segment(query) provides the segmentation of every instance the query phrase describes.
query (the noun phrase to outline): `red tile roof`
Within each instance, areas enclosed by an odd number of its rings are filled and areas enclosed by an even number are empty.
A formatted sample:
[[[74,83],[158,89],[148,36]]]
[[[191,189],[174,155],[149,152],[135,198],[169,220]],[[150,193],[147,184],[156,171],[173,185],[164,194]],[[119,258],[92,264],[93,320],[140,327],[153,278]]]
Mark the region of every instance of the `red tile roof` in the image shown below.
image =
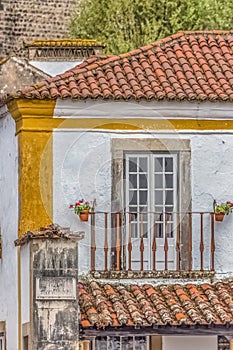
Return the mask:
[[[94,99],[98,98],[107,99],[135,99],[176,100],[180,101],[184,100],[213,101],[217,100],[224,101],[233,101],[233,31],[201,31],[199,32],[181,32],[125,54],[99,59],[95,58],[62,74],[33,86],[23,91],[19,91],[15,97],[34,99],[54,99],[61,98],[84,99],[89,98]]]
[[[161,326],[168,325],[172,326],[187,325],[200,325],[200,326],[212,324],[219,326],[229,324],[233,325],[233,282],[218,282],[212,285],[207,283],[196,285],[191,283],[184,285],[179,284],[154,286],[150,284],[138,285],[132,284],[127,286],[122,284],[115,285],[108,283],[102,284],[95,281],[90,282],[79,283],[79,300],[81,312],[81,324],[83,328],[95,326],[98,328],[126,326],[139,326],[146,327],[156,325]]]

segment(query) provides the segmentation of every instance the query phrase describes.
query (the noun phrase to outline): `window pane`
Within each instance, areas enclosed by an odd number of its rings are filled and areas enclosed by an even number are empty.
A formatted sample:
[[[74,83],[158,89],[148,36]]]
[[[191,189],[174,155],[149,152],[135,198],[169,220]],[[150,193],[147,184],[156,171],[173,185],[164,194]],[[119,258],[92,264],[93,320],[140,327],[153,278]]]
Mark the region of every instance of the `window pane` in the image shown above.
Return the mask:
[[[143,157],[144,158],[140,157],[139,160],[139,171],[142,172],[147,172],[148,170],[148,159]]]
[[[163,158],[156,158],[158,157],[154,158],[154,171],[157,172],[163,172]]]
[[[163,211],[163,207],[161,206],[157,206],[156,204],[155,209],[156,215],[158,213],[162,213]]]
[[[95,343],[96,345],[96,350],[107,350],[107,337],[96,337]]]
[[[122,340],[122,350],[134,350],[133,345],[133,338],[131,337],[123,337]]]
[[[147,188],[147,176],[143,174],[139,174],[139,186],[140,190],[142,188]]]
[[[163,238],[163,224],[161,223],[156,223],[156,238]]]
[[[165,172],[172,172],[173,170],[173,158],[165,158]]]
[[[166,193],[166,200],[165,204],[168,205],[172,205],[173,203],[173,191],[171,191],[167,190]]]
[[[166,174],[165,176],[166,188],[173,188],[173,175],[170,175]]]
[[[137,158],[135,157],[130,157],[129,160],[129,172],[137,172]]]
[[[113,350],[122,348],[120,346],[120,337],[108,337],[108,349],[106,350]]]
[[[155,193],[155,205],[163,205],[163,191],[156,190]]]
[[[165,206],[165,212],[169,212],[167,213],[172,212],[173,212],[173,206]]]
[[[142,337],[144,336],[140,337],[135,337],[135,350],[146,350],[147,348],[146,341],[146,337]]]
[[[129,207],[129,212],[131,213],[130,218],[131,218],[131,222],[136,221],[137,221],[138,216],[138,212],[137,207]]]
[[[131,228],[132,239],[133,238],[137,238],[138,236],[138,224],[136,223],[132,223]]]
[[[136,205],[137,203],[137,191],[129,191],[129,204],[132,205]]]
[[[136,189],[137,187],[137,174],[129,174],[129,188],[133,188]]]
[[[163,174],[155,174],[155,188],[163,188]]]
[[[139,203],[140,205],[144,205],[147,204],[147,191],[139,191]]]

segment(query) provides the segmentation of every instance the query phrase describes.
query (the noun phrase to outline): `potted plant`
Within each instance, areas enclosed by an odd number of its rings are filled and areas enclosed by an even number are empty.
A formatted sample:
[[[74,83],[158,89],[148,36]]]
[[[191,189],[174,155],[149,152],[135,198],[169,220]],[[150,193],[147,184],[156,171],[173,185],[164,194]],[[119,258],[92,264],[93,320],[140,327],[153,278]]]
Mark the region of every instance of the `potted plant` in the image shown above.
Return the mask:
[[[96,200],[95,200],[91,203],[87,201],[83,200],[85,199],[81,199],[75,203],[70,205],[70,208],[74,209],[75,215],[76,213],[79,217],[81,221],[88,221],[89,214],[90,210],[92,212],[94,212],[94,208],[96,204]]]
[[[219,204],[215,204],[214,210],[215,216],[215,220],[218,221],[223,221],[225,215],[227,215],[233,211],[233,203],[228,201],[229,202]]]

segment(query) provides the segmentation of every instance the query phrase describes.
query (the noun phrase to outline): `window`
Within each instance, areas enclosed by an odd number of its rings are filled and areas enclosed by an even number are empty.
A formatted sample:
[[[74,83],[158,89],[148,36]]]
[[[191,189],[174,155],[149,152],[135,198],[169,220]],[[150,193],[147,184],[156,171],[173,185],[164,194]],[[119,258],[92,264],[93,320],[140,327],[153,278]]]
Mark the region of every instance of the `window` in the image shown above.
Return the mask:
[[[165,265],[165,257],[164,250],[165,234],[169,245],[167,260],[167,269],[172,270],[179,268],[187,271],[189,262],[188,243],[188,235],[180,235],[180,252],[179,261],[176,261],[177,255],[175,250],[176,228],[179,218],[173,213],[191,211],[191,186],[190,175],[191,153],[189,140],[158,138],[154,137],[149,139],[135,138],[124,139],[117,138],[112,140],[112,212],[128,212],[127,216],[123,219],[127,226],[122,235],[123,242],[127,242],[129,235],[129,225],[132,239],[132,269],[137,271],[140,267],[140,239],[143,235],[144,242],[143,265],[143,270],[150,270],[153,264],[152,248],[153,226],[155,221],[156,235],[156,270],[163,270]],[[180,232],[187,232],[188,224],[188,216],[182,216],[179,226]],[[121,267],[126,269],[128,262],[127,249],[122,249]],[[116,259],[114,250],[112,256],[113,266]],[[112,246],[115,246],[114,230],[113,229]]]
[[[168,240],[169,248],[169,268],[175,269],[175,249],[176,227],[176,215],[178,203],[178,190],[177,186],[178,168],[178,154],[166,152],[151,152],[149,153],[125,153],[125,180],[126,187],[125,191],[126,197],[125,203],[126,211],[130,213],[130,222],[131,236],[133,240],[134,251],[139,252],[139,240],[142,234],[144,238],[144,246],[148,247],[145,262],[149,270],[151,267],[151,249],[154,230],[154,225],[156,222],[156,235],[158,246],[158,256],[157,267],[162,269],[164,266],[164,247],[165,235]],[[134,268],[138,268],[139,260],[139,255],[134,254],[133,258]]]
[[[218,336],[218,350],[229,350],[230,348],[230,344],[226,337],[224,336]]]
[[[115,336],[107,337],[109,336],[105,337],[97,337],[93,340],[92,345],[92,350],[116,350],[114,349],[123,350],[149,350],[149,337],[143,336]]]

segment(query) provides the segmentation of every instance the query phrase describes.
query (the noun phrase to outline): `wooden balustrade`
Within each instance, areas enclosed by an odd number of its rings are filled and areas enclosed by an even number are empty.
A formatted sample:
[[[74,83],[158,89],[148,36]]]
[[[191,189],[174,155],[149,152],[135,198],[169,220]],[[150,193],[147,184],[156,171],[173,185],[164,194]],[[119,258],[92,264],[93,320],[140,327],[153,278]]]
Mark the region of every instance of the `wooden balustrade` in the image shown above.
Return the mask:
[[[166,213],[124,212],[108,213],[96,212],[91,214],[90,226],[91,238],[91,256],[90,263],[91,271],[102,270],[106,272],[113,270],[118,271],[123,270],[134,271],[132,270],[145,271],[173,270],[177,271],[184,270],[191,271],[195,270],[204,271],[214,271],[215,243],[215,224],[214,213],[206,212],[183,212]],[[96,253],[98,249],[98,263],[97,265]],[[209,259],[207,264],[207,251],[209,254]],[[103,261],[103,267],[99,262]]]

